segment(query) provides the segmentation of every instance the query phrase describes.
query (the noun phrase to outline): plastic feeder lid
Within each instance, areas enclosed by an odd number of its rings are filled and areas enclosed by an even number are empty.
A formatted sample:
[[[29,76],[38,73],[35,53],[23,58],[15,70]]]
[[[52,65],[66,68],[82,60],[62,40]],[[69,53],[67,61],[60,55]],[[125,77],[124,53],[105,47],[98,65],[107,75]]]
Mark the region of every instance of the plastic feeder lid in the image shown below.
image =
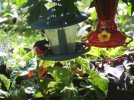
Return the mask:
[[[70,13],[66,12],[65,14],[62,14],[58,16],[55,15],[56,11],[56,8],[57,6],[50,8],[48,12],[50,12],[47,19],[43,19],[43,17],[41,16],[39,16],[38,21],[31,24],[31,28],[32,27],[36,29],[52,29],[64,27],[76,24],[81,22],[87,19],[88,18],[87,14],[86,14],[82,12],[74,13]]]

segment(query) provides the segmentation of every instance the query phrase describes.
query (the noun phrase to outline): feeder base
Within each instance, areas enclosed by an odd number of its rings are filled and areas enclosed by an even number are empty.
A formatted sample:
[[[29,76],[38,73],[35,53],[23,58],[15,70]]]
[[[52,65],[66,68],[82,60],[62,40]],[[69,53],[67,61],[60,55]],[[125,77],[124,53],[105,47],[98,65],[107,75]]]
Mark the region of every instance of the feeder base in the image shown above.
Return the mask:
[[[113,30],[107,30],[109,31],[104,31],[110,36],[105,35],[107,36],[104,36],[105,32],[104,34],[102,33],[101,35],[101,32],[97,31],[90,32],[90,34],[86,37],[83,38],[82,41],[85,45],[89,47],[93,46],[105,48],[108,48],[120,46],[126,46],[127,45],[126,41],[126,37],[125,33],[119,31]],[[106,39],[107,38],[109,39]]]
[[[86,47],[84,47],[86,46],[81,43],[78,43],[77,41],[76,45],[76,49],[74,53],[61,54],[57,55],[54,54],[42,55],[38,57],[43,60],[47,60],[60,61],[72,59],[82,55],[83,54],[89,51],[90,49]]]

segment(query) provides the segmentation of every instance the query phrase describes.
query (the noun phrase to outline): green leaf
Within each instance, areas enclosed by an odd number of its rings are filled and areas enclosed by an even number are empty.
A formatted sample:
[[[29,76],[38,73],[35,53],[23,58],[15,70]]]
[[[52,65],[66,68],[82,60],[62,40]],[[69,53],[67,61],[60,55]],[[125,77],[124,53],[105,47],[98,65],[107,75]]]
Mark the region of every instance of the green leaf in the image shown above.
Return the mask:
[[[45,80],[40,80],[40,86],[43,90],[44,89],[45,92],[48,88],[48,86],[51,81],[47,79]]]
[[[55,62],[54,61],[46,60],[45,60],[43,64],[43,66],[47,66],[45,67],[50,66],[54,66]]]
[[[134,11],[134,0],[121,0],[127,4],[129,3],[127,2],[131,3],[132,7],[131,5],[131,15]]]
[[[59,85],[54,81],[51,81],[48,85],[48,89],[47,93],[50,94],[57,94],[56,91],[61,89],[62,88],[57,86]]]
[[[79,57],[77,58],[76,59],[76,63],[80,64],[82,67],[83,71],[84,71],[88,72],[90,68],[89,63],[90,62],[86,59]]]
[[[97,15],[96,11],[94,11],[92,12],[90,18],[91,16],[91,20],[96,20],[97,19]]]
[[[65,86],[63,90],[60,92],[69,92],[67,91],[72,92],[78,93],[78,90],[74,87],[69,87]]]
[[[70,73],[68,69],[59,67],[52,67],[54,68],[50,68],[49,71],[52,75],[57,83],[60,83],[65,82],[65,83],[69,80],[70,76]]]
[[[35,92],[38,88],[38,83],[37,85],[34,78],[30,78],[26,80],[24,80],[21,82],[21,86],[23,86],[25,90],[25,93],[30,94],[36,93]]]
[[[23,89],[19,87],[17,87],[15,88],[11,90],[10,89],[8,96],[9,94],[8,99],[11,100],[27,100],[26,94],[25,93]]]
[[[2,83],[3,83],[7,90],[9,90],[10,84],[10,79],[8,79],[5,75],[1,74],[0,75],[0,79]]]
[[[35,54],[33,50],[29,52],[22,57],[23,62],[24,61],[27,61],[33,59],[35,56]]]
[[[63,98],[67,98],[63,100],[80,100],[77,98],[78,99],[74,98],[78,96],[78,90],[74,87],[69,86],[71,87],[69,87],[65,86],[63,90],[60,92],[65,94],[67,95]],[[82,99],[81,98],[81,100],[82,100]]]
[[[14,78],[17,76],[25,76],[26,75],[31,71],[35,70],[37,66],[37,63],[36,58],[34,58],[28,61],[24,61],[20,62],[20,66],[13,70],[12,74],[11,72],[11,77]],[[22,66],[21,64],[22,62]]]
[[[91,49],[87,54],[97,57],[100,57],[100,48],[92,47]]]
[[[13,0],[16,5],[20,6],[26,2],[26,0]]]
[[[50,87],[49,88],[49,84],[52,82],[49,80],[40,80],[40,84],[39,85],[40,87],[44,92],[46,95],[48,91]],[[43,96],[39,88],[38,88],[34,94],[32,95],[36,98],[43,97]]]
[[[37,65],[37,63],[36,58],[34,58],[26,62],[25,70],[30,71],[36,69]],[[23,68],[23,70],[24,70],[24,69]]]
[[[36,98],[38,98],[43,97],[42,93],[38,90],[32,95]]]
[[[98,72],[96,72],[92,70],[89,72],[91,80],[90,78],[89,80],[93,85],[95,89],[97,95],[100,99],[104,99],[107,94],[108,90],[108,80],[101,77],[96,73]]]

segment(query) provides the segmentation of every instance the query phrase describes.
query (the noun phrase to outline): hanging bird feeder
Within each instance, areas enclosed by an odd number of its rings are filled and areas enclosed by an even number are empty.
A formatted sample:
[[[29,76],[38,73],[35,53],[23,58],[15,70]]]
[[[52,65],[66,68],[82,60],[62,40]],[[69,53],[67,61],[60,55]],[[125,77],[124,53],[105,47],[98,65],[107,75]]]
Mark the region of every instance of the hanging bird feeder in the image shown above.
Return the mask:
[[[132,37],[131,40],[128,42],[126,42],[126,38],[129,36],[125,35],[125,33],[117,30],[117,26],[114,20],[115,18],[115,14],[117,9],[118,1],[119,0],[95,0],[93,1],[96,9],[98,19],[98,23],[96,31],[93,31],[89,32],[88,36],[82,38],[82,42],[89,47],[93,46],[100,47],[105,47],[107,48],[121,46],[125,46],[131,42],[132,41]]]
[[[87,15],[84,13],[79,13],[81,12],[74,13],[64,12],[59,15],[56,14],[57,9],[61,6],[56,5],[58,6],[53,7],[48,10],[49,14],[48,13],[48,18],[44,20],[42,16],[39,16],[39,18],[37,22],[31,24],[32,27],[38,29],[45,29],[46,34],[51,47],[54,54],[51,54],[47,56],[42,56],[42,59],[55,60],[64,60],[73,58],[78,56],[82,54],[87,51],[84,46],[80,43],[76,43],[76,42],[77,24],[87,19]]]

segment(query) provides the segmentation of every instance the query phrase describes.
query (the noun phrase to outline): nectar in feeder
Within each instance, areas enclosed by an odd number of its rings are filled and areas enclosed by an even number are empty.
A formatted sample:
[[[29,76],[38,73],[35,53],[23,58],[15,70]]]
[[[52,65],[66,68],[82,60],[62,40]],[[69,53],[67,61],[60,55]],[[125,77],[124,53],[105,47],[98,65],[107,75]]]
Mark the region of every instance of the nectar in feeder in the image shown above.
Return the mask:
[[[119,0],[93,0],[93,1],[95,5],[96,10],[98,19],[98,23],[96,31],[93,31],[89,32],[88,36],[82,38],[82,42],[89,47],[91,46],[102,47],[108,47],[106,48],[121,46],[125,46],[132,41],[132,39],[131,37],[131,41],[127,42],[126,43],[126,39],[128,36],[123,32],[121,32],[117,30],[117,26],[114,20],[115,18],[115,14],[117,9],[118,1]],[[87,39],[87,43],[86,41]]]

